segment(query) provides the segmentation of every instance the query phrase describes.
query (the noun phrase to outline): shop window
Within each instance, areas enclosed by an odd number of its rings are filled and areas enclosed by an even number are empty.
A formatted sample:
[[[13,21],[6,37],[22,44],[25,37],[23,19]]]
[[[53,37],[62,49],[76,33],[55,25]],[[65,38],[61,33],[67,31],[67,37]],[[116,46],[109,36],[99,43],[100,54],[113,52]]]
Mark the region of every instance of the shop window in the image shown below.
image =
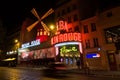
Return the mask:
[[[98,38],[93,38],[94,47],[99,47]]]
[[[88,25],[84,25],[83,28],[84,26],[84,33],[88,33]]]
[[[92,33],[94,31],[96,31],[96,24],[95,23],[91,23],[91,29]]]

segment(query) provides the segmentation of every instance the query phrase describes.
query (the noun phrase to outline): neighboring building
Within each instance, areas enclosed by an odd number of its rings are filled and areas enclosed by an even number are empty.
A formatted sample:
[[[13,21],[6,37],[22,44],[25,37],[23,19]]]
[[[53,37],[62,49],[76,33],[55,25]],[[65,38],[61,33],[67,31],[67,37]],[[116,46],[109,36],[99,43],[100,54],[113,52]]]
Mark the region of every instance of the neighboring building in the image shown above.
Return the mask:
[[[5,36],[6,32],[4,28],[1,20],[0,21],[0,33],[1,31],[0,38],[0,67],[2,65],[1,62],[2,59],[3,61],[4,57],[4,46],[5,48],[4,44]]]
[[[96,16],[86,19],[81,21],[82,31],[83,46],[84,56],[84,61],[87,61],[89,64],[91,69],[108,70],[120,70],[120,53],[119,49],[116,48],[115,44],[119,39],[120,35],[119,31],[120,33],[120,7],[114,7],[116,8],[112,8],[103,12],[96,14]],[[120,47],[120,44],[119,45]]]
[[[20,46],[19,39],[20,41],[20,27],[19,27],[13,31],[10,31],[10,33],[7,33],[5,37],[4,44],[3,43],[4,48],[3,53],[4,51],[3,55],[4,54],[2,59],[1,62],[2,60],[1,65],[4,66],[16,66],[17,64],[18,53],[18,49]]]
[[[6,31],[4,27],[3,26],[1,19],[0,22],[0,33],[1,31],[0,38],[0,54],[3,53],[4,47],[3,45],[4,43]]]

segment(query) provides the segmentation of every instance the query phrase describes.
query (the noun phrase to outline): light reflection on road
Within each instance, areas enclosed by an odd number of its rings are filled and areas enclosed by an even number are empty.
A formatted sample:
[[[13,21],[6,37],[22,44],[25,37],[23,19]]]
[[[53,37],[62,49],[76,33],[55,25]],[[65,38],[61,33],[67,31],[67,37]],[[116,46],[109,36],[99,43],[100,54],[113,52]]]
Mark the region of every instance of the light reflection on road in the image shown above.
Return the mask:
[[[68,72],[66,73],[62,73],[62,74],[50,71],[44,73],[42,70],[36,70],[26,69],[14,68],[0,67],[0,80],[108,80],[106,79],[111,80],[120,80],[120,78],[103,77],[100,77],[88,75],[80,74],[72,73],[72,74]]]

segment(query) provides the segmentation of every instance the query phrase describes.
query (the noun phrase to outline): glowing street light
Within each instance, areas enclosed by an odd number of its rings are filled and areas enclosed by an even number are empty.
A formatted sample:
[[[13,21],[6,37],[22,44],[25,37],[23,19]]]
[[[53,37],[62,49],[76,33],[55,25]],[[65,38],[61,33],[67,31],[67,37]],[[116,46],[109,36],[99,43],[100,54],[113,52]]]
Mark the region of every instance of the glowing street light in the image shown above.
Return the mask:
[[[16,38],[14,42],[17,43],[18,41]]]
[[[50,25],[50,29],[53,30],[55,29],[55,26],[54,25]]]

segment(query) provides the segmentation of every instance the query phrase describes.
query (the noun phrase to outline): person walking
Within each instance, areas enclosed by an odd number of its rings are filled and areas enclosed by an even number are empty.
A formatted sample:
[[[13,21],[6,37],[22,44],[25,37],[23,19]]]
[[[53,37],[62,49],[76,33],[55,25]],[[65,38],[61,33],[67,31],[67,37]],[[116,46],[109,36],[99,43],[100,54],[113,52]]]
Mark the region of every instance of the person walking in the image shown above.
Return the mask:
[[[85,65],[85,72],[86,74],[90,74],[89,64],[86,60]]]
[[[76,64],[79,70],[80,70],[80,60],[77,60]]]

